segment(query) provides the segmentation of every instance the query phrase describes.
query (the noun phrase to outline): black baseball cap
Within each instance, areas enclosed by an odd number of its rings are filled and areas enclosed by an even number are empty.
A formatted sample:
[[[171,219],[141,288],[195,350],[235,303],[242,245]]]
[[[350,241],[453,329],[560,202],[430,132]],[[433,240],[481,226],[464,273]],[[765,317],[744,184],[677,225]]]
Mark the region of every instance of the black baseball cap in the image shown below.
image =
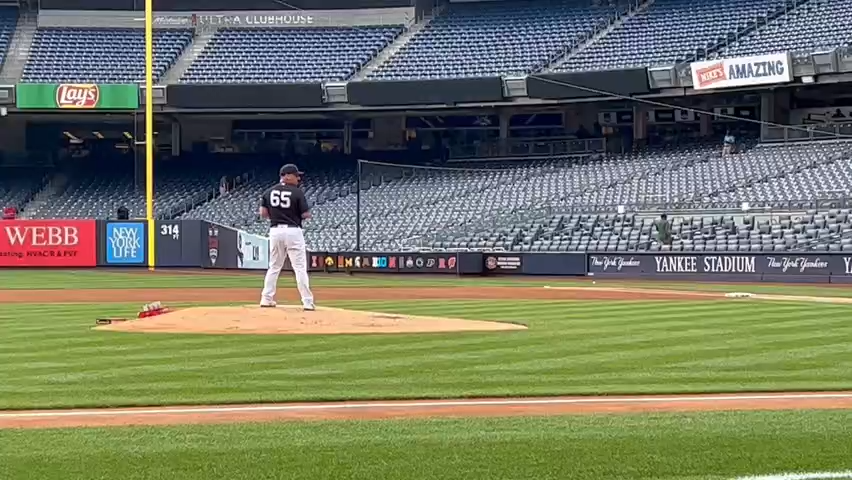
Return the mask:
[[[298,167],[294,164],[287,164],[280,168],[280,175],[282,176],[290,174],[300,175],[300,176],[304,174],[304,172],[300,171]]]

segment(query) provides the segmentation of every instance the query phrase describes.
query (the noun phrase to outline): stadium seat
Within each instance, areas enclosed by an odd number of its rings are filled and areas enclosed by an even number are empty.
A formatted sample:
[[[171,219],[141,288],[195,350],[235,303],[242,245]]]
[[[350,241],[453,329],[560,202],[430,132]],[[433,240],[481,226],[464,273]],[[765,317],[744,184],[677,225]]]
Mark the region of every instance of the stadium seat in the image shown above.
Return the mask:
[[[23,82],[34,83],[86,82],[99,83],[140,83],[144,81],[144,31],[140,29],[72,28],[51,28],[38,28],[33,39],[33,43],[22,77]],[[154,30],[154,73],[155,81],[165,74],[192,40],[192,32],[188,30]]]
[[[216,32],[205,49],[192,64],[180,80],[185,83],[294,83],[340,81],[348,79],[397,37],[402,31],[402,25],[387,26],[292,28],[223,29]]]

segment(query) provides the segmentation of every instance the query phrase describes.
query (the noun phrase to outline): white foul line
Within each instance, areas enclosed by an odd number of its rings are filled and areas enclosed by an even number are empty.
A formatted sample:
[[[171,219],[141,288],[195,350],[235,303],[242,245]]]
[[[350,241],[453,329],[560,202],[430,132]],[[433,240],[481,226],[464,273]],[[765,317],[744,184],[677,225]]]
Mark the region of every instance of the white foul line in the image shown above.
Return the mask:
[[[610,397],[521,399],[432,401],[337,403],[232,406],[184,407],[170,408],[166,407],[156,408],[121,409],[65,410],[32,412],[0,413],[0,418],[25,418],[107,416],[125,416],[179,414],[196,414],[241,413],[287,411],[354,410],[361,409],[395,409],[449,407],[525,406],[530,405],[620,404],[709,402],[721,402],[783,400],[852,399],[852,393],[799,393],[797,394],[786,394],[695,396],[680,395],[665,397]]]
[[[832,472],[789,473],[784,473],[778,474],[738,477],[734,480],[807,480],[830,479],[852,479],[852,470],[848,471]]]

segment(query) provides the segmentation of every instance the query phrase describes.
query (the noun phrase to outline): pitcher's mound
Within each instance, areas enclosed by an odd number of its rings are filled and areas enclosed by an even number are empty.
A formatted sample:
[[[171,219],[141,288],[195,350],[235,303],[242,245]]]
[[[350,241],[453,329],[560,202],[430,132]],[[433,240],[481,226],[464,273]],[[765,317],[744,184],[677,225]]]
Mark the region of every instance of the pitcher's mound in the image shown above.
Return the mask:
[[[412,316],[318,307],[316,311],[306,312],[299,307],[289,306],[280,306],[276,308],[262,308],[255,306],[232,307],[197,307],[184,309],[154,317],[95,327],[99,330],[138,332],[221,334],[352,334],[375,333],[416,333],[439,332],[519,330],[527,329],[522,325],[483,321],[476,321],[448,318]]]

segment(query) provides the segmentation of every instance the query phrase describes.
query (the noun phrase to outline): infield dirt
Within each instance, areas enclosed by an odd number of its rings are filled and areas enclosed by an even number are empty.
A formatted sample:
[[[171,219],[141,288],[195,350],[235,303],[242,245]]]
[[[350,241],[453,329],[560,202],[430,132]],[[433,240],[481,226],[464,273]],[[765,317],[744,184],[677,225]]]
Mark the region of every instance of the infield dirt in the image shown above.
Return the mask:
[[[322,307],[307,312],[296,306],[272,308],[263,308],[256,306],[239,306],[235,307],[194,307],[178,310],[153,317],[95,327],[99,330],[147,333],[239,334],[271,335],[364,334],[419,333],[524,330],[525,326],[502,322],[476,321],[452,318],[415,316],[350,310]]]

